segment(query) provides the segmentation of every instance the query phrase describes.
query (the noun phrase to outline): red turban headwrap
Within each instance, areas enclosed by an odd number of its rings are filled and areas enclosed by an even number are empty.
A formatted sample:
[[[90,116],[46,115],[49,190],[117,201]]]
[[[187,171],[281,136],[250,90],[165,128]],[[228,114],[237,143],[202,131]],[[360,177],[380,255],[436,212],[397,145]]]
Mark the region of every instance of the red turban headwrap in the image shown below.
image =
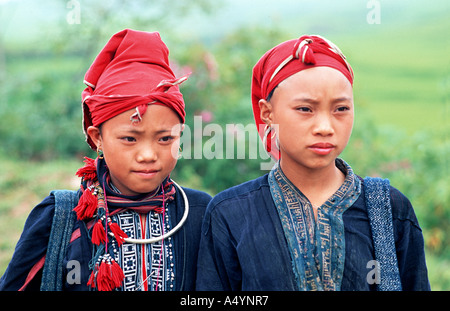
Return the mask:
[[[183,97],[179,90],[178,85],[186,80],[187,76],[177,79],[169,66],[168,49],[157,32],[151,33],[126,29],[113,35],[94,61],[85,75],[84,82],[88,87],[82,92],[83,126],[87,139],[88,144],[95,150],[96,146],[87,134],[87,127],[92,126],[99,126],[104,122],[128,110],[136,108],[136,111],[131,118],[131,122],[139,122],[147,108],[148,104],[158,104],[167,106],[176,112],[183,124],[185,120],[185,113]]]
[[[353,86],[353,72],[351,67],[345,59],[345,57],[336,45],[324,38],[316,35],[306,36],[284,42],[276,46],[264,54],[253,69],[252,85],[251,89],[252,103],[254,116],[260,137],[263,138],[265,133],[265,124],[260,117],[259,101],[267,98],[271,91],[281,82],[292,75],[303,70],[310,68],[324,66],[333,68],[341,72],[349,81]],[[273,139],[268,138],[265,148],[277,161],[279,157],[279,152],[274,148],[275,144]]]

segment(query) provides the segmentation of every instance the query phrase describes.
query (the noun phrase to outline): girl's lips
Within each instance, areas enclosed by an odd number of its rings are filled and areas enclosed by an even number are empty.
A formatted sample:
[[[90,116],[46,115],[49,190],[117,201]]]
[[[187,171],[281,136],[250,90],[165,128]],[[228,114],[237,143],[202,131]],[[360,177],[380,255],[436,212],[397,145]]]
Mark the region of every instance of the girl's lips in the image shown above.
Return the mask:
[[[152,178],[160,171],[156,170],[140,170],[138,171],[132,171],[136,174],[143,178]]]
[[[332,152],[335,147],[335,145],[328,143],[315,143],[317,144],[310,145],[308,148],[313,152],[319,155],[327,155]]]

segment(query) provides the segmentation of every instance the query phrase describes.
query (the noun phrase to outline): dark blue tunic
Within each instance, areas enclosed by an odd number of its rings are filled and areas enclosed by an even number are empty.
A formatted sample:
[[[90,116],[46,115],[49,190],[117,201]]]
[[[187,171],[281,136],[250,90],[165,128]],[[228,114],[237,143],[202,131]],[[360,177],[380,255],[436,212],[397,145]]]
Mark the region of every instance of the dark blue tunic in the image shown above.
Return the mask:
[[[268,182],[268,174],[259,178],[221,192],[209,204],[205,215],[200,246],[197,282],[197,290],[244,290],[248,291],[271,290],[295,290],[295,279],[288,247],[278,214],[272,198]],[[423,236],[412,207],[408,199],[396,189],[391,187],[390,195],[393,214],[394,233],[399,269],[403,290],[430,290],[425,260]],[[370,226],[363,191],[358,200],[343,213],[345,232],[345,262],[341,290],[375,290],[376,286],[369,276],[374,267],[367,264],[375,258]]]
[[[48,196],[32,210],[25,224],[24,230],[14,252],[12,259],[0,281],[0,290],[19,290],[25,283],[27,277],[32,269],[46,253],[55,206],[54,196]],[[208,194],[191,189],[183,188],[188,198],[189,204],[189,214],[187,220],[181,229],[173,235],[176,271],[175,290],[195,290],[196,267],[202,219],[207,205],[211,198]],[[66,257],[63,266],[67,268],[67,263],[72,260],[77,260],[80,264],[81,279],[79,284],[69,284],[66,279],[64,290],[71,291],[79,291],[88,290],[87,282],[90,275],[89,262],[92,257],[93,247],[84,221],[76,221],[73,231],[79,230],[80,236],[69,244]],[[178,222],[182,218],[184,210],[183,199],[178,189],[174,200],[168,204],[176,204],[176,208],[169,208],[170,217]],[[39,290],[41,280],[42,268],[26,286],[25,290]],[[69,265],[64,274],[70,273],[73,266]]]

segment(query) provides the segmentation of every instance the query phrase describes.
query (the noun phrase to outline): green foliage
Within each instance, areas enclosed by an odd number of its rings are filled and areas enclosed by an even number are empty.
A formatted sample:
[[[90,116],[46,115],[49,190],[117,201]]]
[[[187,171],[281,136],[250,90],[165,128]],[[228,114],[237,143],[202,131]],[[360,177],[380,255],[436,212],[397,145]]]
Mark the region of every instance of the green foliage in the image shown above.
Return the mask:
[[[0,136],[2,140],[2,150],[13,156],[18,156],[22,158],[43,159],[53,159],[59,156],[73,155],[85,151],[81,129],[80,104],[77,100],[80,96],[79,89],[73,86],[73,67],[67,66],[71,59],[54,60],[52,66],[42,67],[38,65],[42,62],[51,65],[44,59],[30,59],[26,57],[15,56],[16,60],[20,65],[13,62],[8,68],[10,74],[15,79],[5,79],[3,86],[3,100],[0,118],[5,121],[0,123]],[[34,68],[28,71],[26,75],[22,72],[22,67]],[[61,63],[70,68],[59,67]]]
[[[427,250],[436,254],[450,256],[450,210],[447,205],[450,200],[450,184],[449,180],[450,166],[449,158],[450,150],[450,141],[441,139],[441,132],[433,131],[423,131],[411,136],[393,127],[379,127],[365,111],[361,113],[353,132],[351,140],[342,156],[360,176],[377,176],[390,179],[391,184],[408,197],[411,202],[424,233]],[[450,127],[446,124],[446,132],[449,133]]]
[[[1,155],[0,158],[0,261],[0,276],[3,274],[10,260],[17,242],[23,229],[25,221],[32,208],[44,199],[52,189],[77,189],[79,186],[79,180],[74,173],[82,164],[81,160],[68,159],[45,162],[37,162],[26,160],[9,159]]]

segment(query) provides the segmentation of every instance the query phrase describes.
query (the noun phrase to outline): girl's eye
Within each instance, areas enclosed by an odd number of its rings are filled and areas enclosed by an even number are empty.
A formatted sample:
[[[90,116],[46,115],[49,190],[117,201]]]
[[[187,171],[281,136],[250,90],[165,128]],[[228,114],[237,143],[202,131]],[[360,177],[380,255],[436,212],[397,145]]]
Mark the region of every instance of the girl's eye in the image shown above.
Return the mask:
[[[295,109],[298,111],[303,112],[312,112],[312,110],[308,107],[299,107]]]
[[[133,137],[122,137],[121,140],[123,140],[127,142],[134,142],[137,140]]]
[[[165,136],[159,139],[161,142],[169,142],[174,138],[171,136]]]
[[[337,110],[339,112],[344,112],[350,110],[350,108],[346,106],[341,106],[343,107],[338,107]]]

